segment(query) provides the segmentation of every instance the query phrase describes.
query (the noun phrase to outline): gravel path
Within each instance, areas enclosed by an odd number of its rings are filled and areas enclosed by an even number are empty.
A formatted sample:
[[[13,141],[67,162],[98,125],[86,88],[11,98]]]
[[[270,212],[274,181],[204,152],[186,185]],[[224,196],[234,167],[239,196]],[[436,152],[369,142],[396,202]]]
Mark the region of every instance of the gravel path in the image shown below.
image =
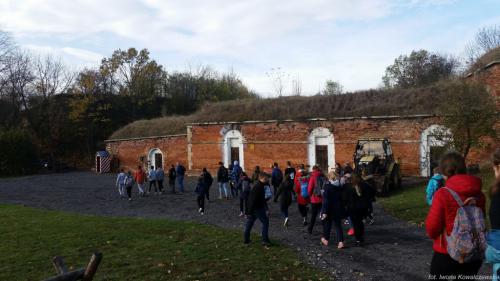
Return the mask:
[[[218,200],[218,191],[212,185],[211,194],[212,202],[206,204],[205,216],[200,216],[197,211],[192,179],[187,180],[187,192],[181,195],[169,194],[139,198],[135,187],[132,202],[119,198],[114,183],[115,175],[97,175],[85,172],[75,172],[63,174],[40,175],[16,178],[0,179],[0,203],[20,204],[33,207],[98,215],[142,217],[156,217],[180,220],[187,220],[229,228],[242,230],[244,220],[238,216],[239,200]],[[430,261],[432,254],[431,241],[426,238],[423,230],[385,214],[379,207],[375,206],[376,224],[366,227],[366,243],[364,247],[354,247],[352,239],[347,240],[345,249],[339,250],[332,246],[324,247],[320,245],[321,225],[317,223],[311,237],[301,225],[299,213],[294,202],[290,209],[290,227],[283,228],[278,204],[271,203],[271,214],[270,237],[293,248],[310,263],[330,273],[333,280],[426,280]],[[255,231],[260,231],[260,223],[256,222]]]

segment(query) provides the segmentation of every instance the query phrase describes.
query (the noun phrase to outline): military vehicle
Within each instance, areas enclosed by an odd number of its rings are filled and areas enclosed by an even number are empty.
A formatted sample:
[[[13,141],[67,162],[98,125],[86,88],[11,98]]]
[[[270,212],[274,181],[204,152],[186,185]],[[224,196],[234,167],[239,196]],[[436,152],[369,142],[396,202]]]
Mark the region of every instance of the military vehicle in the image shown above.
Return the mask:
[[[354,155],[354,170],[360,174],[364,171],[365,175],[373,178],[376,185],[375,187],[378,195],[386,195],[391,191],[401,187],[401,177],[399,164],[395,161],[390,142],[387,138],[362,138],[357,141],[356,149]]]

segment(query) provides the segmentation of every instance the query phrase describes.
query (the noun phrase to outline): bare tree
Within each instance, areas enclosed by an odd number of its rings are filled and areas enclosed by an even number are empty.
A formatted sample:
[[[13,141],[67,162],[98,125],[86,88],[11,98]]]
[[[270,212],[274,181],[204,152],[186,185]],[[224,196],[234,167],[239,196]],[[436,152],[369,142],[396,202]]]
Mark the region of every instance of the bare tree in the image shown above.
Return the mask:
[[[61,60],[49,55],[43,58],[37,57],[33,62],[33,72],[35,78],[33,82],[33,94],[46,99],[58,94],[66,93],[71,86],[75,75],[71,72],[62,64]]]
[[[500,50],[497,49],[500,47],[500,25],[494,25],[490,26],[484,27],[477,32],[473,40],[467,44],[465,52],[467,57],[467,62],[470,66],[474,66],[478,67],[490,62],[488,61],[483,62],[478,60],[485,54],[496,51],[497,55],[496,56],[500,56]]]
[[[292,81],[292,95],[297,96],[301,96],[302,92],[302,82],[299,75],[297,75]]]
[[[275,68],[271,68],[270,72],[266,72],[266,74],[270,79],[275,92],[279,98],[280,97],[283,96],[284,91],[290,75],[284,71],[279,67]]]

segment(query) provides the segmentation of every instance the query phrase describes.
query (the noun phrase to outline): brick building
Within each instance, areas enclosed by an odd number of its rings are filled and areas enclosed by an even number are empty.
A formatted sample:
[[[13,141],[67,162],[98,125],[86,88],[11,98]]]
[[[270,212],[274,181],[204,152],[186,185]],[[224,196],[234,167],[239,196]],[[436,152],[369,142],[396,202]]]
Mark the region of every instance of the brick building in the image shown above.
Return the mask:
[[[260,121],[250,120],[235,122],[208,122],[186,123],[185,134],[166,135],[145,137],[139,136],[128,138],[106,140],[106,149],[118,160],[121,167],[134,169],[137,165],[150,166],[168,166],[180,161],[188,168],[188,172],[196,173],[204,167],[214,172],[220,160],[227,165],[234,160],[238,160],[244,169],[250,171],[257,165],[266,168],[276,161],[283,167],[288,160],[297,165],[301,163],[312,165],[324,161],[323,166],[330,168],[337,163],[351,162],[357,140],[364,137],[385,137],[390,140],[394,155],[400,164],[403,175],[412,175],[429,176],[434,148],[444,145],[432,135],[438,130],[443,129],[437,116],[432,114],[403,114],[387,116],[382,115],[362,117],[340,117],[288,120],[270,120]],[[498,101],[500,93],[500,61],[495,61],[468,76],[467,79],[485,81],[489,91]],[[473,164],[478,164],[486,157],[484,152],[472,151],[469,161]]]

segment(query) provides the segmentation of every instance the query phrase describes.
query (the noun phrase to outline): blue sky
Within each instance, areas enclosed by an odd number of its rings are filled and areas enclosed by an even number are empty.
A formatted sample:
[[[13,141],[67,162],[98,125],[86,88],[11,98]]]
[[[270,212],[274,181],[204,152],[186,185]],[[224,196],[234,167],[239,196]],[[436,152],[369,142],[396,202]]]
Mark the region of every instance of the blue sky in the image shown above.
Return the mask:
[[[110,0],[106,1],[92,0],[0,0],[0,29],[11,33],[19,45],[36,53],[51,53],[59,56],[74,69],[97,66],[102,58],[110,56],[113,50],[132,47],[149,49],[152,56],[169,71],[182,70],[206,64],[221,72],[232,70],[251,88],[265,96],[275,96],[272,81],[266,74],[272,68],[280,67],[285,74],[285,94],[291,92],[292,79],[301,80],[303,94],[312,94],[321,89],[328,78],[339,81],[348,91],[378,87],[385,69],[399,55],[421,48],[462,57],[465,46],[479,28],[500,23],[500,0],[453,1],[449,0],[307,0],[290,0],[286,1],[264,0],[235,1],[231,0]]]

